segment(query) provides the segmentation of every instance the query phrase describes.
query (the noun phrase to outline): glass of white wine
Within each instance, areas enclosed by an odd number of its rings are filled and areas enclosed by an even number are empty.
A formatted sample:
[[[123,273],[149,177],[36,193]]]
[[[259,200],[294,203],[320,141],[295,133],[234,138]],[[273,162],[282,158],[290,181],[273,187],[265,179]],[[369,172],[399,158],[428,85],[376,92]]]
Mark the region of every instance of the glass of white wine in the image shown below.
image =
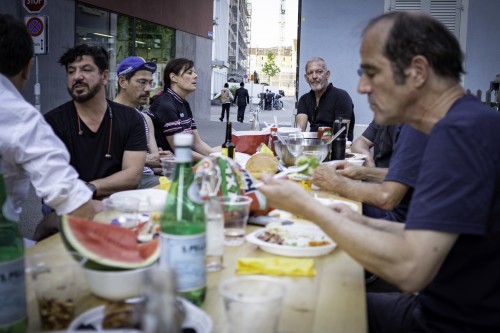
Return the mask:
[[[291,154],[296,158],[303,152],[304,148],[303,143],[304,139],[302,133],[300,132],[293,132],[288,135],[287,146],[288,149],[290,153]]]

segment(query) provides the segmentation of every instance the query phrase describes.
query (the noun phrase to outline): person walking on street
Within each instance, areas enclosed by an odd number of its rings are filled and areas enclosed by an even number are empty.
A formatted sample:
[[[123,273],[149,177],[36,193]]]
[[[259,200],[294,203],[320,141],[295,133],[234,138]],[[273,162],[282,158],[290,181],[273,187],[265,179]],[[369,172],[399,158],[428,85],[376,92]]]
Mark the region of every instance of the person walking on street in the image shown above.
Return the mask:
[[[226,121],[229,121],[229,115],[231,102],[234,98],[229,89],[229,84],[225,82],[224,86],[219,93],[212,98],[212,101],[216,99],[220,96],[222,107],[221,115],[219,119],[222,122],[224,118],[224,113],[226,113]]]
[[[249,104],[249,97],[248,90],[244,88],[244,82],[240,82],[240,88],[237,89],[235,93],[234,103],[236,103],[238,107],[237,120],[238,122],[243,123],[244,119],[245,107],[246,109],[247,104]]]

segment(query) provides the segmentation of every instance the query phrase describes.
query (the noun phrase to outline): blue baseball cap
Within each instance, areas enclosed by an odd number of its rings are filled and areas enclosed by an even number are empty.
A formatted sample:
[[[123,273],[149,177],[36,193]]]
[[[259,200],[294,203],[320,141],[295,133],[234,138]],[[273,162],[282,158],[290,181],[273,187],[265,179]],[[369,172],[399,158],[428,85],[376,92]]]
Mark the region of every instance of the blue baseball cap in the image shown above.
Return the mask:
[[[156,72],[157,66],[154,62],[146,62],[143,58],[136,56],[126,57],[118,66],[117,69],[117,76],[126,76],[129,74],[136,72],[140,70],[146,70],[152,73]]]

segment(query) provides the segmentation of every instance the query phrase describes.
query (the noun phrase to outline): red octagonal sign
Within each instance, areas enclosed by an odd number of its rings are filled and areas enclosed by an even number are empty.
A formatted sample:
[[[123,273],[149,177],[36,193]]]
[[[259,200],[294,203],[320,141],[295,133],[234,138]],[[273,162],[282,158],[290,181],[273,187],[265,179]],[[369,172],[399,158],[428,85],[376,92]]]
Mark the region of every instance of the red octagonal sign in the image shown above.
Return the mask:
[[[46,0],[22,0],[24,8],[30,13],[39,13],[46,5]]]

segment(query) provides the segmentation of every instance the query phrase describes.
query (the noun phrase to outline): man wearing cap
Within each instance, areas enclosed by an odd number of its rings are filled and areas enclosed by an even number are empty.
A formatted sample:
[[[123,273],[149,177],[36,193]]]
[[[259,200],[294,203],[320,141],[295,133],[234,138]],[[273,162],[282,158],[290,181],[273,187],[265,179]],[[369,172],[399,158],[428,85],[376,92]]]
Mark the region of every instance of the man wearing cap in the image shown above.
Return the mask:
[[[119,191],[128,190],[137,188],[140,182],[145,162],[147,146],[143,118],[131,108],[106,99],[105,94],[105,87],[109,81],[109,57],[107,51],[101,47],[86,45],[79,45],[69,50],[60,57],[59,63],[65,66],[67,73],[67,87],[72,100],[56,108],[45,115],[46,120],[52,127],[54,131],[65,144],[71,156],[70,164],[78,171],[80,177],[94,193],[94,198],[103,198]]]
[[[154,127],[151,118],[140,110],[141,107],[148,103],[151,90],[156,85],[152,78],[152,74],[156,71],[157,65],[152,62],[146,62],[142,57],[132,56],[125,59],[119,64],[117,69],[118,83],[118,92],[114,102],[128,106],[135,109],[143,118],[148,148],[148,152],[146,156],[146,164],[144,168],[141,182],[138,188],[150,188],[159,184],[159,177],[155,175],[155,170],[161,171],[160,155],[162,156],[173,155],[169,152],[159,151],[155,138]]]

